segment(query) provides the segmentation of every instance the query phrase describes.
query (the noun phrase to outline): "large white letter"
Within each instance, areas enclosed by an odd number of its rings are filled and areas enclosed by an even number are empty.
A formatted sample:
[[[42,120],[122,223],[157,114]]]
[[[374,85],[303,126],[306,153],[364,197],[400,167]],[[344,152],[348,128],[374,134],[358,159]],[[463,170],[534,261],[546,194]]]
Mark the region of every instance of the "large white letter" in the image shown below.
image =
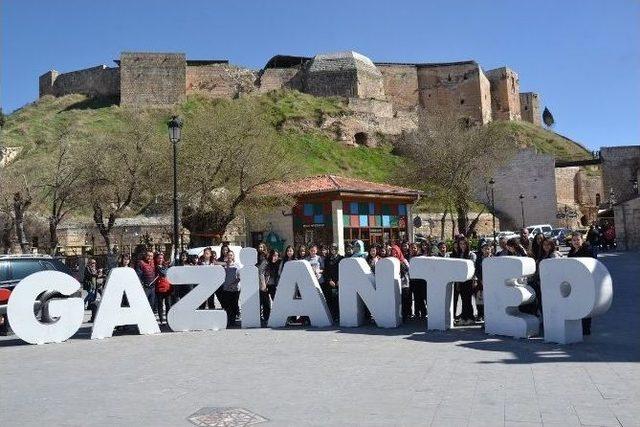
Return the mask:
[[[248,328],[261,327],[260,310],[260,297],[258,269],[255,265],[257,262],[257,250],[254,248],[241,248],[239,255],[240,263],[242,266],[239,271],[240,281],[239,285],[240,291],[239,303],[241,312],[241,328]]]
[[[161,332],[139,279],[134,269],[127,267],[113,268],[107,279],[92,331],[91,339],[101,339],[112,336],[114,327],[124,325],[137,325],[141,334],[155,334]],[[129,307],[121,307],[123,295],[127,296]]]
[[[427,302],[428,316],[427,327],[431,330],[445,330],[453,327],[453,283],[470,280],[474,274],[474,263],[470,260],[462,259],[418,256],[411,258],[409,276],[414,279],[424,279],[427,283]]]
[[[533,289],[519,282],[525,277],[534,274],[536,269],[535,261],[531,258],[506,256],[486,258],[483,262],[483,285],[485,308],[485,332],[489,334],[497,334],[520,338],[525,338],[535,335],[539,332],[539,319],[535,316],[520,312],[518,308],[521,304],[532,301],[535,296]]]
[[[592,258],[563,258],[543,260],[540,264],[540,274],[543,302],[544,340],[564,344],[583,341],[581,321],[582,318],[600,315],[606,312],[611,305],[613,293],[612,280],[608,270],[601,262]]]
[[[308,316],[312,326],[323,327],[332,326],[332,319],[317,279],[308,261],[302,260],[298,261],[290,261],[285,264],[278,285],[276,295],[268,322],[268,327],[282,327],[286,325],[287,318],[291,316]],[[296,287],[298,288],[301,298],[297,299],[294,298]]]
[[[203,330],[215,330],[226,329],[227,319],[225,311],[221,310],[198,310],[199,306],[208,298],[223,284],[225,277],[225,272],[223,267],[219,265],[203,265],[199,266],[175,266],[168,269],[167,276],[168,280],[174,285],[195,285],[197,286],[172,306],[167,317],[170,328],[174,331]]]
[[[50,317],[59,317],[54,323],[41,323],[34,315],[34,304],[39,294],[50,290],[54,290],[65,296],[71,295],[80,289],[80,283],[75,279],[67,274],[56,271],[40,271],[27,276],[16,285],[8,300],[7,314],[13,330],[18,337],[31,344],[40,344],[65,341],[76,333],[82,324],[84,313],[84,303],[82,298],[53,299],[48,301]]]
[[[400,309],[400,268],[399,261],[395,258],[385,258],[378,261],[376,265],[376,275],[373,274],[365,260],[361,258],[345,258],[340,262],[339,269],[340,284],[339,289],[339,301],[340,323],[341,327],[355,327],[364,324],[364,306],[368,307],[377,325],[381,327],[397,327],[401,322]]]

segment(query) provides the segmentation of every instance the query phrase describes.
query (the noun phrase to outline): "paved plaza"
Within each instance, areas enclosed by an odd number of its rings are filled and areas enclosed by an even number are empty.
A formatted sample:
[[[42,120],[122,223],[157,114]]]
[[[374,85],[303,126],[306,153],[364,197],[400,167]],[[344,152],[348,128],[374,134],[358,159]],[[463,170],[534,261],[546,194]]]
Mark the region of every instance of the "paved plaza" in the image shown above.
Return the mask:
[[[14,336],[0,340],[0,422],[3,426],[62,425],[190,426],[189,416],[207,408],[242,408],[239,425],[255,416],[269,426],[303,426],[312,425],[503,426],[571,425],[626,426],[640,425],[640,324],[639,303],[640,253],[614,253],[601,256],[614,278],[614,299],[610,312],[594,320],[593,333],[584,343],[564,346],[548,344],[539,339],[523,340],[486,336],[479,327],[457,329],[444,333],[424,332],[424,325],[410,324],[390,331],[371,327],[352,329],[237,329],[218,332],[166,333],[155,336],[122,335],[100,341],[89,340],[88,324],[67,343],[38,346],[23,344]]]

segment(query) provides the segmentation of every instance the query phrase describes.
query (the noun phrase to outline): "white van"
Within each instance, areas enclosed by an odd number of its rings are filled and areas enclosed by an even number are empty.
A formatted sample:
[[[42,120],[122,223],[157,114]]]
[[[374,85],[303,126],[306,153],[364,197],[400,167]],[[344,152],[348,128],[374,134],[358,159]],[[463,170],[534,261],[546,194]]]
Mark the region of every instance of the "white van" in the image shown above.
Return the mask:
[[[547,224],[544,224],[540,225],[532,225],[527,227],[528,231],[529,231],[529,235],[532,239],[535,235],[541,233],[545,236],[548,237],[550,236],[553,229],[552,225]]]

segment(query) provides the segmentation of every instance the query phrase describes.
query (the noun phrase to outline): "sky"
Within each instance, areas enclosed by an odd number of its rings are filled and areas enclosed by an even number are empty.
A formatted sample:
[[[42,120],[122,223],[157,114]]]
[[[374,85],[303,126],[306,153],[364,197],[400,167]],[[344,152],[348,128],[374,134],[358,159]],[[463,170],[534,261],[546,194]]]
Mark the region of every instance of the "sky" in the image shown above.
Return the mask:
[[[38,77],[50,69],[65,72],[102,64],[113,66],[121,51],[185,52],[188,59],[227,59],[233,64],[259,69],[275,54],[312,55],[325,52],[355,50],[379,62],[448,62],[474,59],[486,70],[507,65],[519,74],[521,92],[533,91],[540,94],[542,108],[547,105],[556,120],[555,131],[579,142],[593,150],[603,146],[640,144],[640,1],[635,0],[437,1],[274,0],[270,1],[140,0],[0,0],[2,50],[0,106],[8,113],[38,98]]]

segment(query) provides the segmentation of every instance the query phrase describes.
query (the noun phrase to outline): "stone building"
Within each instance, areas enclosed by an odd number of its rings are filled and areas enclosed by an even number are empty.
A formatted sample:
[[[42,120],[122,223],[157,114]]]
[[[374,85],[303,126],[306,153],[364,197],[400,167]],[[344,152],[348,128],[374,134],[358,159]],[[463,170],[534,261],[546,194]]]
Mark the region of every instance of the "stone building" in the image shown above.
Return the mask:
[[[522,226],[523,221],[526,225],[539,224],[550,224],[554,226],[559,225],[556,217],[557,209],[555,170],[555,160],[553,156],[536,152],[531,149],[523,149],[518,151],[514,158],[502,167],[498,168],[494,176],[494,194],[496,213],[500,220],[501,226],[507,230],[515,230]],[[479,183],[476,192],[477,200],[490,206],[489,192],[486,183]],[[523,195],[522,204],[518,196]]]
[[[519,98],[521,119],[528,122],[532,123],[537,126],[542,126],[542,120],[538,93],[528,92],[524,93],[520,93]]]
[[[371,244],[382,243],[390,240],[405,239],[413,240],[414,231],[411,219],[413,206],[422,193],[416,190],[390,185],[331,175],[322,175],[303,178],[296,181],[270,184],[260,189],[261,193],[266,195],[281,194],[292,196],[295,200],[295,204],[292,208],[276,209],[264,219],[264,225],[251,227],[252,244],[257,244],[257,236],[263,236],[270,232],[276,233],[286,246],[312,243],[328,245],[336,243],[343,254],[345,242],[350,242],[356,239],[362,240],[368,248]]]
[[[605,193],[605,198],[608,198],[612,192],[615,202],[620,203],[629,200],[638,196],[637,188],[638,179],[640,179],[640,146],[619,146],[615,147],[602,147],[600,151],[600,157],[603,176],[603,189]],[[636,189],[634,189],[634,180],[636,184]]]
[[[617,249],[622,250],[640,250],[640,197],[635,197],[624,202],[614,205],[614,218],[615,224]]]
[[[359,113],[369,115],[365,121],[380,121],[374,124],[374,132],[386,133],[388,127],[400,131],[411,128],[417,106],[425,108],[428,114],[449,113],[474,123],[485,124],[493,119],[519,120],[521,105],[527,108],[522,120],[540,124],[540,110],[537,96],[520,96],[518,75],[508,68],[504,67],[485,73],[476,61],[467,61],[448,63],[400,63],[374,62],[365,56],[352,51],[316,55],[312,57],[277,55],[271,58],[261,70],[252,70],[230,64],[226,59],[190,60],[182,53],[122,52],[116,67],[101,66],[65,73],[51,70],[39,77],[39,96],[51,95],[58,96],[78,93],[93,97],[117,98],[122,105],[170,105],[182,102],[187,94],[198,93],[216,97],[233,98],[249,93],[288,88],[318,96],[338,96],[348,98],[358,109]],[[348,134],[347,141],[355,142],[354,134]]]
[[[493,70],[489,70],[486,75],[490,83],[491,93],[491,107],[493,120],[521,120],[519,80],[517,73],[507,67],[502,67]]]

